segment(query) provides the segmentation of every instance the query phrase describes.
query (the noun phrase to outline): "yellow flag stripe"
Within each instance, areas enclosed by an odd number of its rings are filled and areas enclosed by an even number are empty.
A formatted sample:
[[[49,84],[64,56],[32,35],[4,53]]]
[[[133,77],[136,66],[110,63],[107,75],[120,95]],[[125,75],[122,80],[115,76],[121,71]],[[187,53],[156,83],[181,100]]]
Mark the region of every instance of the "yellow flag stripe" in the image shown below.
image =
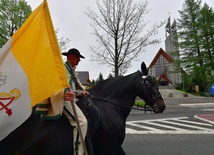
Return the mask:
[[[52,94],[56,92],[61,90],[66,87],[69,87],[67,80],[63,63],[59,47],[54,30],[49,11],[48,6],[45,0],[36,10],[32,12],[32,13],[26,21],[20,28],[12,37],[12,52],[15,58],[18,62],[25,72],[28,78],[28,82],[30,90],[30,94],[32,99],[32,106],[41,101],[47,98]]]

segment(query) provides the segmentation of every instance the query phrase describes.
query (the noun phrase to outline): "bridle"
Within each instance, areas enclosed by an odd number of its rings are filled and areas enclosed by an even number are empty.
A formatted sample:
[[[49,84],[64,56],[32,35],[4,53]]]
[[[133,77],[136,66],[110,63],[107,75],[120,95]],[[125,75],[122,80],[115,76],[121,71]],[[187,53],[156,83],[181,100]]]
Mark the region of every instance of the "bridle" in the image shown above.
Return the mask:
[[[158,110],[159,112],[158,107],[155,101],[160,98],[161,98],[161,95],[160,94],[156,95],[152,92],[154,91],[150,91],[153,93],[151,93],[152,97],[150,101],[145,103],[150,106],[155,111],[153,112],[158,112]],[[151,89],[151,84],[149,83],[153,83],[147,78],[151,78],[150,75],[145,75],[147,76],[143,75],[142,78],[143,80],[140,85],[141,88],[144,84],[148,89]]]

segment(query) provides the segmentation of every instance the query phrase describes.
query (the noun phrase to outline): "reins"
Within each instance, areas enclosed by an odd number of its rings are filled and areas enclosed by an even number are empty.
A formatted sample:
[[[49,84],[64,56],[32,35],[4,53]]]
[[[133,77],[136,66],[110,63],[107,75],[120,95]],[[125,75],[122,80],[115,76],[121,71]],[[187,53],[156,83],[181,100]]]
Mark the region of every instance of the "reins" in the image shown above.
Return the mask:
[[[139,109],[132,106],[132,107],[127,106],[118,104],[116,103],[103,98],[97,97],[91,95],[88,97],[92,97],[90,98],[94,99],[106,102],[123,108],[130,109],[141,110],[143,109]]]

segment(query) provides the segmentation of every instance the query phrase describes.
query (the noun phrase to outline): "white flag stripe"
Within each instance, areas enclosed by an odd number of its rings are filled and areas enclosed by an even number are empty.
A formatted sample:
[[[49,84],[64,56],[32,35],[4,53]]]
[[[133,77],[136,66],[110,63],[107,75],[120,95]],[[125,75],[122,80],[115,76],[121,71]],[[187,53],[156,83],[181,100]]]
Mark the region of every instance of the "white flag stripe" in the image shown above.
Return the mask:
[[[47,99],[55,93],[63,90],[69,86],[66,75],[65,69],[56,36],[51,19],[48,6],[47,1],[43,1],[43,3],[35,9],[22,25],[0,51],[0,141],[11,132],[21,125],[30,115],[33,107],[42,101]],[[56,108],[60,109],[60,102]],[[61,112],[58,110],[56,116]]]
[[[23,70],[18,63],[14,57],[11,51],[7,51],[9,52],[0,66],[0,70],[2,74],[6,76],[6,81],[5,85],[1,85],[0,94],[0,102],[4,105],[1,105],[0,108],[1,109],[0,116],[0,132],[0,140],[11,132],[15,128],[21,124],[30,116],[31,112],[31,107],[30,105],[31,101],[28,86],[28,80]],[[5,98],[8,98],[12,96],[13,95],[15,96],[20,95],[20,97],[16,99],[14,99],[8,106],[7,104],[12,100],[10,99],[5,100]],[[22,94],[14,94],[17,92],[13,92],[11,91],[15,89],[19,90]],[[10,115],[6,112],[11,109],[12,114]],[[11,41],[9,41],[7,45],[8,46],[9,46]],[[15,70],[12,73],[11,70]],[[5,108],[2,107],[5,105]],[[13,69],[16,68],[16,70]]]

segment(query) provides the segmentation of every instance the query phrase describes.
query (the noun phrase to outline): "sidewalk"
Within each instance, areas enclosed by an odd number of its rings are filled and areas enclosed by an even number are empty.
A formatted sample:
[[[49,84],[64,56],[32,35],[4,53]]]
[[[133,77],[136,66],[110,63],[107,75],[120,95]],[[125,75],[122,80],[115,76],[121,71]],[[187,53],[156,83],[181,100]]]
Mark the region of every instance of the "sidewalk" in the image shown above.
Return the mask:
[[[163,98],[183,98],[187,98],[185,97],[184,97],[183,92],[180,91],[175,89],[159,89],[160,92]],[[199,98],[199,96],[195,96],[190,94],[188,94],[188,98],[192,98],[191,97],[195,98]],[[172,96],[170,97],[169,94],[172,94]]]
[[[214,125],[214,114],[201,114],[199,115],[198,115],[193,116],[197,119],[210,123]]]

